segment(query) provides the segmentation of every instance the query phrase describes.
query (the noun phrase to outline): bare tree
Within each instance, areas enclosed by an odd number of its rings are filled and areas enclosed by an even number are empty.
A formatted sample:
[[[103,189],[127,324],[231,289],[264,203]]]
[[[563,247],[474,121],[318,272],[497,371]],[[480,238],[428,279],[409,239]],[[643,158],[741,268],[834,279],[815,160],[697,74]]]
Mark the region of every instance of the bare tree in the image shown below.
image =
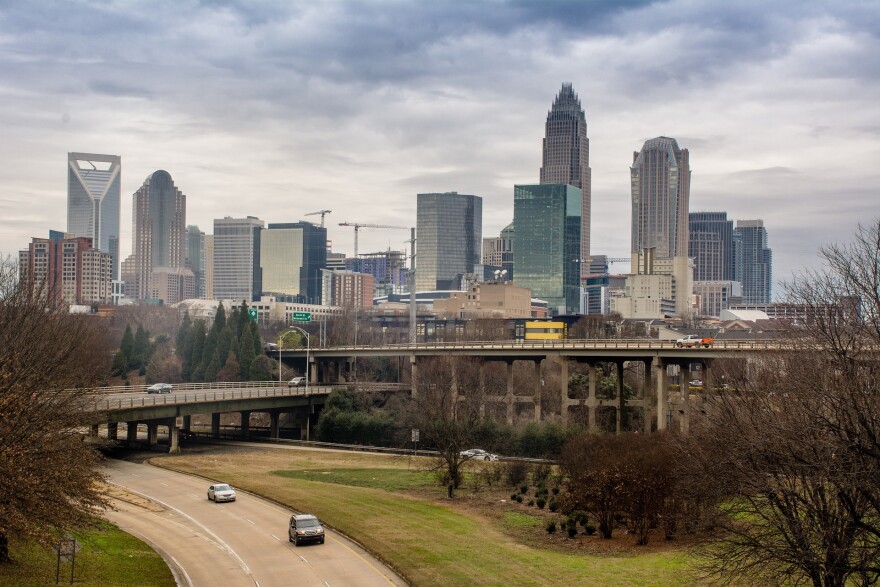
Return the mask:
[[[737,381],[735,388],[721,389],[707,399],[705,421],[697,425],[684,453],[696,472],[705,471],[697,482],[715,497],[723,533],[706,548],[707,570],[728,581],[743,577],[770,582],[809,583],[818,587],[876,584],[880,576],[880,442],[880,250],[880,222],[859,228],[852,244],[826,246],[820,253],[825,266],[805,273],[786,286],[789,301],[801,305],[807,319],[789,332],[790,352],[751,358],[748,377]]]
[[[64,307],[53,306],[39,287],[35,290],[16,281],[16,267],[4,263],[0,268],[0,562],[9,561],[8,540],[12,537],[32,538],[47,544],[57,538],[59,532],[88,524],[105,504],[98,483],[103,477],[96,469],[101,457],[93,445],[83,441],[83,433],[94,420],[93,395],[88,391],[106,371],[105,359],[94,349],[106,347],[98,334],[94,317],[70,315]]]
[[[481,362],[465,357],[444,356],[428,359],[418,363],[417,395],[412,404],[411,420],[414,427],[418,428],[426,444],[439,452],[438,469],[443,470],[449,485],[449,498],[454,497],[454,492],[461,484],[462,465],[469,459],[460,452],[471,448],[480,436],[480,426],[483,421],[481,406],[483,399],[479,373]]]

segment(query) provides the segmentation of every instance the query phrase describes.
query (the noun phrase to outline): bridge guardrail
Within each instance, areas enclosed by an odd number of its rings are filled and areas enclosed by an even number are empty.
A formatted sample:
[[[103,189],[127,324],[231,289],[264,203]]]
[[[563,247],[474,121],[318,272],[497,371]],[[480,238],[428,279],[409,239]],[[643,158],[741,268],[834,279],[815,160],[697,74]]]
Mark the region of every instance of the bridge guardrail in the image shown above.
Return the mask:
[[[599,350],[636,349],[669,350],[693,350],[676,348],[675,340],[637,339],[567,339],[561,340],[482,341],[403,343],[397,343],[381,345],[349,345],[319,348],[312,348],[311,352],[331,351],[336,352],[368,350],[389,350],[412,351],[435,349],[485,349],[489,350],[550,349],[564,350],[569,349],[595,349]],[[766,341],[716,341],[711,348],[718,350],[777,350],[789,347],[790,343],[778,340]],[[280,349],[284,351],[300,351],[304,353],[306,349]]]

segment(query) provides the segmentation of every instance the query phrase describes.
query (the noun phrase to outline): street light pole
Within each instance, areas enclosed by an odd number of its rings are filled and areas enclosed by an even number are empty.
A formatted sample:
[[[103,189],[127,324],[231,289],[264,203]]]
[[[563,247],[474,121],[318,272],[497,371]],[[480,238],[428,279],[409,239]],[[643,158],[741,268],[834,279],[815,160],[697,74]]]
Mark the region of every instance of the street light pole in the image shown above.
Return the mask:
[[[308,395],[310,375],[310,336],[308,332],[301,328],[296,326],[289,326],[286,330],[295,330],[301,333],[305,336],[307,344],[306,365],[305,371],[306,385],[306,395]],[[279,384],[282,380],[281,369],[281,352],[283,344],[283,335],[281,339],[282,344],[279,345]]]

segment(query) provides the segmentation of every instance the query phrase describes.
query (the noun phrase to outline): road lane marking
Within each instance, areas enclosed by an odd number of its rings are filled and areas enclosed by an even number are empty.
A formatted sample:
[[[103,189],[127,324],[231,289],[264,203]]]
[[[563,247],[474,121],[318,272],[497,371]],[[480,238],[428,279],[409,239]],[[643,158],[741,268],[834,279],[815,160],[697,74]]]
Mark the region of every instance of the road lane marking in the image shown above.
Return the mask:
[[[151,500],[165,507],[178,513],[202,529],[224,550],[238,561],[240,567],[254,583],[258,587],[259,584],[249,567],[233,549],[217,535],[203,524],[188,514],[154,497],[152,497],[134,490],[128,489],[134,493]]]
[[[299,555],[299,556],[304,563],[308,564],[308,561],[301,555]]]
[[[251,524],[254,525],[256,525],[256,523],[247,518],[242,518]]]
[[[281,542],[281,539],[280,538],[273,534],[271,534],[272,537],[278,541]]]

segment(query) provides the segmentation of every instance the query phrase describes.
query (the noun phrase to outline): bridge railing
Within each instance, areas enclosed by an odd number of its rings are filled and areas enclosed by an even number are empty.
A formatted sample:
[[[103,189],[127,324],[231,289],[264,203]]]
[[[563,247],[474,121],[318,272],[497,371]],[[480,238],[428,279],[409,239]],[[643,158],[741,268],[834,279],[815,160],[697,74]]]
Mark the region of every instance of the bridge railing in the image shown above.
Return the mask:
[[[354,385],[361,389],[391,390],[396,389],[403,389],[405,385],[390,383],[344,383],[328,385],[317,385],[306,387],[288,387],[286,382],[220,382],[216,383],[176,384],[173,393],[165,394],[145,394],[146,386],[106,387],[97,389],[96,408],[100,410],[109,411],[156,406],[275,397],[292,397],[327,394],[335,387]],[[124,394],[126,397],[101,397]]]
[[[313,354],[323,351],[338,352],[372,350],[388,350],[413,351],[431,349],[460,349],[464,350],[477,349],[497,350],[546,349],[564,350],[569,349],[601,349],[616,350],[620,349],[671,350],[692,350],[690,349],[677,349],[675,340],[637,339],[567,339],[561,340],[473,341],[443,342],[398,343],[379,345],[349,345],[312,349]],[[715,341],[711,348],[717,350],[778,350],[787,347],[786,342],[777,340],[737,340],[733,341]],[[303,349],[284,349],[288,351],[306,351]]]

